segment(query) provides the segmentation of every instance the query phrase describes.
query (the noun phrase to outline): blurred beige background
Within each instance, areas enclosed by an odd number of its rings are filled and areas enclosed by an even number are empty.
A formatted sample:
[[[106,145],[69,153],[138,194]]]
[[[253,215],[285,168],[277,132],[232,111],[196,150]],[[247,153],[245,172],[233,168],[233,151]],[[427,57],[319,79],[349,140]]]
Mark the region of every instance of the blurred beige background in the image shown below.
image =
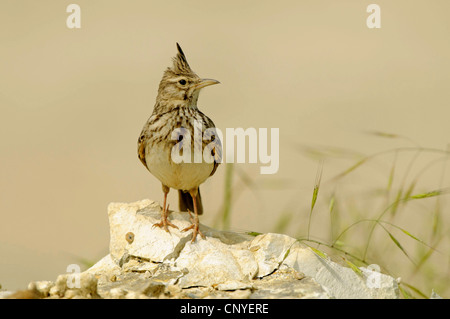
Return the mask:
[[[175,42],[180,43],[192,68],[201,76],[218,79],[223,84],[203,90],[198,105],[223,130],[228,127],[280,127],[280,169],[276,175],[259,175],[259,164],[238,165],[237,169],[250,177],[259,187],[256,191],[244,185],[237,174],[234,179],[236,194],[230,228],[240,230],[271,231],[285,210],[298,213],[286,233],[306,236],[306,224],[318,162],[300,153],[300,146],[329,146],[369,154],[397,147],[418,145],[445,150],[450,136],[450,40],[449,1],[379,0],[375,1],[177,1],[73,1],[81,6],[81,29],[68,29],[66,8],[72,1],[1,0],[0,7],[0,156],[0,284],[7,289],[25,288],[31,280],[53,280],[72,263],[80,263],[81,259],[95,261],[108,253],[109,233],[106,209],[109,202],[128,202],[147,198],[162,201],[161,185],[140,163],[136,154],[136,141],[143,125],[151,113],[162,74],[176,52]],[[355,196],[355,207],[361,196],[357,191],[373,185],[385,185],[393,159],[392,155],[367,168],[364,173],[343,183],[349,197]],[[205,212],[200,221],[210,226],[215,222],[222,206],[225,165],[202,187]],[[323,181],[328,180],[356,161],[354,157],[325,161]],[[444,168],[438,165],[436,171],[426,175],[417,191],[425,191],[449,184],[449,178],[440,179]],[[368,29],[366,7],[373,2],[381,6],[382,29]],[[324,197],[324,213],[315,219],[312,228],[317,238],[327,238],[326,206]],[[366,134],[367,130],[395,133],[412,139],[385,139]],[[437,262],[448,267],[449,259],[447,249]],[[419,229],[409,215],[404,222],[420,233]],[[172,208],[178,206],[173,190],[169,196]],[[441,208],[448,214],[448,200],[442,197]],[[413,169],[420,172],[423,159]],[[325,185],[319,194],[324,195],[329,191]]]

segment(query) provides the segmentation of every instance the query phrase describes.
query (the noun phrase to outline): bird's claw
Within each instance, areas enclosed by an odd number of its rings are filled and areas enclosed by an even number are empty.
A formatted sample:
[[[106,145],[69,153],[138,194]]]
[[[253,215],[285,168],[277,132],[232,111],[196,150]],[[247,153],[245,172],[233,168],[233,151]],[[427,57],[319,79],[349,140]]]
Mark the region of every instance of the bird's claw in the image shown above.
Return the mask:
[[[161,218],[161,221],[158,223],[153,224],[152,227],[156,227],[163,228],[166,232],[170,232],[169,231],[168,227],[172,227],[178,229],[179,229],[178,226],[177,226],[170,222],[167,218],[167,213],[169,209],[169,205],[167,205],[167,208],[163,210]]]
[[[198,218],[196,219],[193,217],[189,209],[188,212],[190,217],[191,225],[181,230],[183,231],[181,232],[185,232],[189,230],[193,229],[192,237],[191,242],[192,243],[196,240],[197,234],[201,234],[199,235],[204,239],[206,239],[206,236],[200,231],[199,227],[199,223]]]

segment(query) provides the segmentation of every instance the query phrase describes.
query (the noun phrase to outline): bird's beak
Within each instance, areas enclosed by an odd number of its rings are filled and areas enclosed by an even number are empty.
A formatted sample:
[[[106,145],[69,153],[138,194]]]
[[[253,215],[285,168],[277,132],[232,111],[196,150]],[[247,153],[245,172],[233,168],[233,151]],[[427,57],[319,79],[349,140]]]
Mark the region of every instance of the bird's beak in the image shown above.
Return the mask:
[[[200,89],[210,85],[219,84],[220,82],[216,80],[212,79],[201,79],[199,83],[195,85],[195,89]]]

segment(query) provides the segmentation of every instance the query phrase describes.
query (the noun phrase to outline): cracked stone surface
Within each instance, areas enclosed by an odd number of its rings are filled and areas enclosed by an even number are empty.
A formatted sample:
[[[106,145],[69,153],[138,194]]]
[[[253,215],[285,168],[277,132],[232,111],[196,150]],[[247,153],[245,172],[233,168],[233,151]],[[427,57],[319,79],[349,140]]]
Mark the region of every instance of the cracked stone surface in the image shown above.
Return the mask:
[[[68,274],[59,276],[55,282],[48,281],[32,282],[25,292],[35,297],[44,298],[244,298],[399,298],[397,281],[389,276],[362,268],[359,274],[328,259],[318,256],[312,250],[295,239],[285,235],[268,233],[256,236],[216,230],[201,224],[200,229],[206,236],[205,240],[198,237],[195,243],[190,242],[192,232],[183,232],[170,227],[170,233],[152,225],[159,221],[161,209],[159,203],[149,200],[144,200],[132,203],[112,203],[107,207],[110,225],[110,253],[84,272],[78,275]],[[190,224],[188,213],[171,212],[169,219],[182,230]],[[17,293],[5,297],[21,298]]]

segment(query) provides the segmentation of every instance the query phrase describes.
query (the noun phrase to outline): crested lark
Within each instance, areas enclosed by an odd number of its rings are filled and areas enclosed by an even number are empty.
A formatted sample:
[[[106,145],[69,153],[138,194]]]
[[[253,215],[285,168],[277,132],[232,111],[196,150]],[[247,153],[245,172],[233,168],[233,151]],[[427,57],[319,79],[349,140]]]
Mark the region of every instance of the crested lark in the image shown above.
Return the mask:
[[[164,202],[161,214],[161,221],[153,225],[163,228],[168,232],[168,226],[179,228],[168,220],[167,195],[171,187],[179,190],[179,198],[180,210],[189,212],[193,224],[182,231],[193,229],[192,242],[194,242],[198,233],[205,238],[199,229],[199,222],[198,215],[203,213],[199,187],[206,179],[214,174],[221,160],[221,143],[215,131],[215,126],[211,119],[201,112],[197,106],[197,102],[200,90],[207,86],[220,83],[211,79],[202,79],[191,69],[181,48],[177,43],[178,54],[173,59],[173,66],[166,69],[160,83],[155,105],[152,114],[143,128],[138,141],[138,157],[147,169],[157,178],[161,181],[164,194]],[[194,217],[190,214],[193,209]],[[198,153],[202,157],[199,161]]]

